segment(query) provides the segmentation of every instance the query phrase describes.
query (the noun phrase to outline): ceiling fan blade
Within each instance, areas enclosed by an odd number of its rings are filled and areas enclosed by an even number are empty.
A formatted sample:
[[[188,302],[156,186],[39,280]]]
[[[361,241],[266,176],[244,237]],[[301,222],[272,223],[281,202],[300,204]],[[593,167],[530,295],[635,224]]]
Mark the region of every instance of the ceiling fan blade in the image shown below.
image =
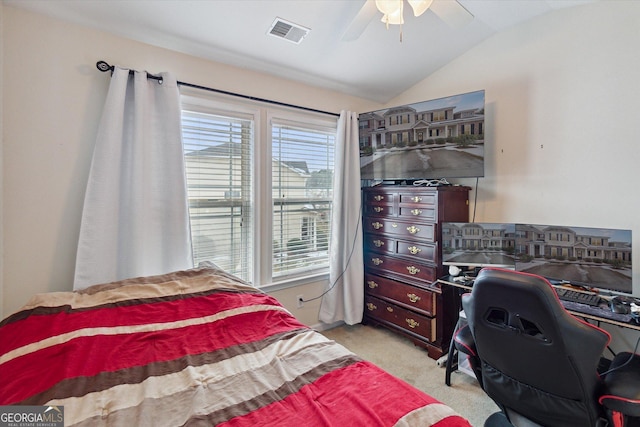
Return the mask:
[[[361,8],[341,37],[342,41],[352,41],[357,40],[378,12],[374,0],[366,0]]]
[[[430,8],[436,15],[451,27],[455,29],[460,28],[465,25],[466,25],[472,21],[474,17],[462,4],[455,0],[437,0],[432,3]]]

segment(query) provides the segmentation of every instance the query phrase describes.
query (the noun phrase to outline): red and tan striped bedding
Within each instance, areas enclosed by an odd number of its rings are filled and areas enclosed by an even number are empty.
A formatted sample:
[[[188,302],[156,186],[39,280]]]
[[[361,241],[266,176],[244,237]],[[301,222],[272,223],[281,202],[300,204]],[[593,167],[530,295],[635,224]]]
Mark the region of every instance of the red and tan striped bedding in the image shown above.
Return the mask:
[[[215,269],[204,268],[95,286],[81,292],[68,292],[37,295],[21,310],[0,323],[0,405],[63,405],[66,426],[133,425],[164,426],[198,425],[245,426],[428,426],[449,427],[470,425],[448,407],[301,324],[273,298]]]

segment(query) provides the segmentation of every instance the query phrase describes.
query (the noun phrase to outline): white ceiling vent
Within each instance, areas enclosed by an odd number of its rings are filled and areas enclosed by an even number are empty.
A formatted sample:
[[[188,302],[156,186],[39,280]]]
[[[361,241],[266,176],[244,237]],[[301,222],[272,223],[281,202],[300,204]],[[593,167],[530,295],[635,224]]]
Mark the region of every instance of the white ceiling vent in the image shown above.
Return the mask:
[[[269,35],[287,40],[294,43],[299,44],[309,32],[311,29],[287,21],[277,17],[272,24],[272,25],[268,32]]]

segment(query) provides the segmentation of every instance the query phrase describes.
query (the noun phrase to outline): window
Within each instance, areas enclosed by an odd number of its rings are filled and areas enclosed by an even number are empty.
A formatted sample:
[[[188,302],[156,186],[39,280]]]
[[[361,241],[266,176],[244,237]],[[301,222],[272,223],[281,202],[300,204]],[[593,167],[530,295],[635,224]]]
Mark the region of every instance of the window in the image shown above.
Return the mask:
[[[272,173],[273,211],[272,220],[274,253],[273,258],[273,278],[306,273],[320,267],[328,268],[329,262],[328,254],[333,176],[333,167],[335,132],[285,124],[274,121],[271,126],[272,138]]]
[[[442,121],[446,120],[446,112],[444,111],[434,111],[432,114],[432,121]]]
[[[183,139],[193,251],[195,266],[204,261],[211,261],[223,269],[248,281],[253,281],[251,256],[253,219],[252,210],[252,176],[251,172],[252,156],[251,145],[254,137],[253,120],[194,111],[182,111]]]
[[[330,231],[334,149],[337,118],[329,116],[217,99],[183,95],[182,124],[192,237],[195,266],[202,261],[209,261],[253,284],[259,286],[327,273],[329,265],[328,251]]]

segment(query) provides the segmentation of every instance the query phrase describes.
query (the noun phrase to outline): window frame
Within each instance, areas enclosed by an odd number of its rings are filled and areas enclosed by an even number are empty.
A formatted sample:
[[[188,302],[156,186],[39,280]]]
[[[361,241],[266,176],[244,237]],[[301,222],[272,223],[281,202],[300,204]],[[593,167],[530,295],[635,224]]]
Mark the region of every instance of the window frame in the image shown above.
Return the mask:
[[[272,139],[274,126],[304,129],[332,135],[334,139],[334,153],[337,127],[337,117],[333,120],[319,119],[316,114],[305,114],[298,111],[288,111],[283,113],[283,109],[268,109],[267,119],[268,118],[267,128],[269,139],[266,146],[270,151],[273,148],[274,144]],[[269,271],[272,282],[279,283],[294,280],[300,277],[313,277],[324,273],[328,273],[329,265],[329,258],[327,253],[327,266],[321,269],[316,269],[316,272],[310,271],[305,274],[284,274],[274,280],[274,271]],[[273,184],[271,181],[267,192],[271,198],[273,195]],[[269,151],[268,161],[268,165],[272,165],[273,153]],[[273,199],[271,199],[270,204],[273,214],[274,204]],[[273,176],[271,170],[267,175],[270,180]],[[265,265],[264,268],[272,268],[273,262],[269,266]],[[270,242],[273,242],[273,233],[272,233]],[[273,232],[273,226],[268,229]],[[261,178],[267,178],[267,176],[262,176]],[[329,224],[331,219],[329,216]],[[273,253],[271,258],[273,260]],[[272,249],[272,243],[270,247]]]
[[[272,160],[272,123],[283,125],[302,126],[316,130],[337,132],[338,117],[311,111],[304,111],[299,109],[225,95],[193,88],[181,88],[181,110],[189,110],[206,113],[236,117],[240,114],[254,121],[254,138],[251,148],[253,152],[251,170],[252,181],[251,186],[253,247],[252,252],[253,280],[252,285],[266,291],[271,291],[327,279],[329,275],[329,266],[303,275],[287,276],[274,280],[273,271],[273,206],[271,164]]]

